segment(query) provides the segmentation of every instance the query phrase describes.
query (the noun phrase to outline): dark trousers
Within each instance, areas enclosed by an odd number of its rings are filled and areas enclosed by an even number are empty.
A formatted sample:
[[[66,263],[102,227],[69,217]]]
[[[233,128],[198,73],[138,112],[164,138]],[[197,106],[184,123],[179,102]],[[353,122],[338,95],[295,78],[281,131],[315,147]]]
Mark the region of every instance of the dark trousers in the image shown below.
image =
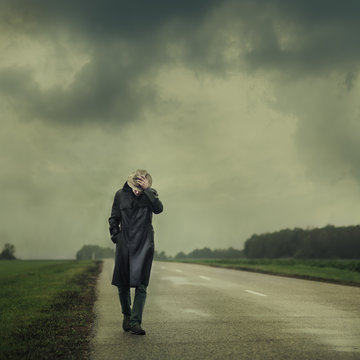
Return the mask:
[[[135,288],[135,294],[132,309],[131,306],[131,300],[130,287],[125,287],[119,286],[118,289],[119,296],[122,312],[125,316],[130,316],[130,325],[133,326],[137,323],[141,324],[142,320],[142,315],[144,307],[147,294],[147,288],[145,285],[141,285]]]

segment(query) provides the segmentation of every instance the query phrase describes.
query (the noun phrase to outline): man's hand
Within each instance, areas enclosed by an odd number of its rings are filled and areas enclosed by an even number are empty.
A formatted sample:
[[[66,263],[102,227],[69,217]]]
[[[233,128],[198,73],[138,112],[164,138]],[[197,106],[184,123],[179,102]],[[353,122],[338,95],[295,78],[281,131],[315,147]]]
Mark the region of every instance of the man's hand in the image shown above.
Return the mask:
[[[136,181],[141,187],[141,188],[145,190],[145,189],[149,188],[149,184],[148,179],[144,176],[138,176],[137,181]]]

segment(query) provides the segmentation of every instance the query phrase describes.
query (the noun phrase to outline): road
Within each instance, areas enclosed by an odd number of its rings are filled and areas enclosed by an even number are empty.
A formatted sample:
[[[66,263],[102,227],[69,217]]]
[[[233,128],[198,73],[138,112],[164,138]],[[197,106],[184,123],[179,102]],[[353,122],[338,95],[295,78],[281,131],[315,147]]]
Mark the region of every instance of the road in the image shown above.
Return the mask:
[[[276,360],[283,359],[296,359],[303,360],[360,359],[360,288],[233,270],[216,268],[199,265],[176,263],[154,262],[143,319],[143,327],[147,332],[146,336],[137,336],[122,332],[121,326],[122,318],[116,287],[110,285],[113,266],[113,261],[106,260],[98,282],[99,297],[95,305],[97,317],[92,345],[92,356],[93,360],[134,359],[252,359]]]

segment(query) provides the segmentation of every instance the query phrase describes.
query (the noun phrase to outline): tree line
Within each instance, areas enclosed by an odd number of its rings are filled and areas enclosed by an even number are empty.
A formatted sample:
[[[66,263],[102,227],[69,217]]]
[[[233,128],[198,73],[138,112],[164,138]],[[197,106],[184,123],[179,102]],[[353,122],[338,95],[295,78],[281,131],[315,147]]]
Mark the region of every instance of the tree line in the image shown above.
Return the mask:
[[[296,228],[292,230],[288,229],[284,229],[276,232],[260,234],[261,235],[254,234],[245,242],[244,253],[247,258],[288,258],[311,259],[331,258],[354,259],[360,258],[360,225],[344,227],[337,227],[330,225],[322,228],[305,229]]]
[[[200,249],[196,249],[186,254],[184,252],[180,252],[174,256],[169,256],[163,251],[159,252],[155,250],[154,257],[155,260],[188,259],[229,259],[240,258],[244,257],[243,250],[238,250],[231,247],[227,249],[218,249],[212,250],[207,247]],[[76,259],[79,260],[97,259],[110,258],[114,258],[114,249],[109,247],[105,248],[95,245],[84,245],[76,254]]]
[[[177,253],[174,257],[170,256],[167,256],[165,252],[163,251],[159,253],[156,250],[154,258],[156,260],[168,260],[175,259],[179,260],[188,259],[228,259],[241,258],[245,256],[243,250],[238,250],[231,247],[227,249],[216,249],[212,250],[207,247],[200,249],[196,249],[188,253],[181,252]]]
[[[230,247],[226,249],[211,249],[207,247],[200,249],[195,249],[188,253],[181,251],[174,256],[169,256],[163,251],[159,252],[155,251],[154,260],[162,260],[205,259],[218,259],[255,258],[266,258],[270,259],[279,258],[318,259],[360,259],[360,225],[344,227],[337,227],[329,225],[323,228],[305,229],[298,228],[290,229],[284,229],[276,232],[252,235],[245,243],[244,250],[240,250]],[[110,248],[104,248],[94,245],[86,245],[76,253],[76,259],[89,259],[114,258],[114,249]]]

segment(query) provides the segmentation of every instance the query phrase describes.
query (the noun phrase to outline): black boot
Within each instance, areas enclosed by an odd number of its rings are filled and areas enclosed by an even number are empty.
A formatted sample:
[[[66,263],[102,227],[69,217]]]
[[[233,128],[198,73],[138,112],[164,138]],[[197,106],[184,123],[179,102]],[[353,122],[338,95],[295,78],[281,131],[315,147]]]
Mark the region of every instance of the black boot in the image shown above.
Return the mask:
[[[132,326],[130,330],[132,334],[137,335],[144,335],[146,334],[145,330],[142,329],[140,325],[140,324],[137,323],[133,326]]]
[[[122,326],[124,331],[126,332],[130,331],[131,328],[130,323],[130,316],[124,316],[123,322]]]

